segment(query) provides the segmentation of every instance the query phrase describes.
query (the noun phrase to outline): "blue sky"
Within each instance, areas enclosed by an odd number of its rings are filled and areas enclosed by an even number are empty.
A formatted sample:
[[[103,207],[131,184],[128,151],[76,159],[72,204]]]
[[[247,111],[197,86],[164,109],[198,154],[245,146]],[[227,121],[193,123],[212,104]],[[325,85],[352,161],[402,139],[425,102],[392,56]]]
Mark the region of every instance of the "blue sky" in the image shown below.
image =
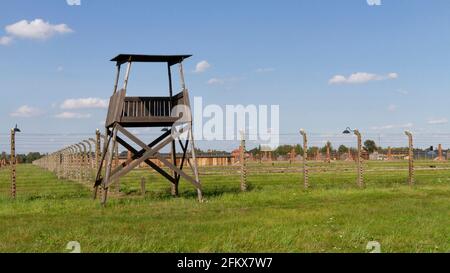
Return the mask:
[[[81,6],[68,6],[65,0],[16,0],[0,2],[0,77],[2,85],[0,105],[0,120],[4,133],[0,133],[0,149],[6,150],[8,128],[18,123],[24,132],[54,134],[81,134],[94,131],[104,121],[105,109],[61,109],[66,99],[94,98],[105,99],[109,97],[113,88],[114,64],[107,60],[120,53],[169,54],[194,54],[185,64],[187,84],[192,96],[201,96],[207,104],[279,104],[281,113],[281,133],[298,133],[299,127],[318,133],[336,133],[348,126],[376,134],[402,133],[405,128],[418,132],[449,133],[449,120],[450,60],[450,0],[382,0],[381,6],[369,6],[365,0],[321,1],[119,1],[81,0]],[[135,65],[128,92],[132,95],[164,94],[166,89],[164,67],[156,65]],[[29,22],[42,18],[42,25],[52,28],[46,37],[32,37],[16,23],[25,20]],[[197,63],[207,61],[210,67],[201,73],[194,73]]]

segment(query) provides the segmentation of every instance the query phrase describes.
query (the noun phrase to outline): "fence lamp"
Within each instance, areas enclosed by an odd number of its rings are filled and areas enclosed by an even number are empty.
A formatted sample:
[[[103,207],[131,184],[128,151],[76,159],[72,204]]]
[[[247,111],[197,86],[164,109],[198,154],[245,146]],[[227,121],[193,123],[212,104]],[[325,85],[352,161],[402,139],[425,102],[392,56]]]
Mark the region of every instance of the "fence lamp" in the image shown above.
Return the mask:
[[[358,129],[352,129],[349,127],[347,127],[343,132],[343,134],[352,134],[352,133],[357,136],[360,137],[361,137],[361,135]]]
[[[355,130],[353,130],[349,127],[347,127],[343,132],[343,134],[351,134],[355,132]]]
[[[19,130],[17,123],[15,127],[13,130],[13,131],[17,133],[17,132],[21,132],[20,128]]]

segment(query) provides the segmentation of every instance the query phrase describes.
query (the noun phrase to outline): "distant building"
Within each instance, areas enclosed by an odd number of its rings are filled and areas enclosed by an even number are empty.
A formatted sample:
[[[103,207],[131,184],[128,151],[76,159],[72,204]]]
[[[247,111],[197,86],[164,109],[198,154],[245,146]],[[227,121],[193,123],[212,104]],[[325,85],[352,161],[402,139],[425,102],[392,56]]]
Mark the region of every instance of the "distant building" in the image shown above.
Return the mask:
[[[231,153],[196,153],[197,162],[199,166],[226,166],[233,165],[235,161]],[[120,164],[121,164],[128,160],[128,155],[126,152],[120,154],[119,159]],[[164,164],[155,157],[151,157],[150,160],[158,166],[163,168]],[[160,155],[164,158],[171,162],[171,155],[167,153],[161,153]],[[177,158],[177,166],[181,165],[181,158]],[[141,163],[139,167],[148,167],[147,163]],[[177,157],[182,157],[182,154],[177,154]],[[188,158],[190,158],[192,154],[187,154]],[[184,163],[187,164],[187,162]]]
[[[374,152],[373,153],[369,155],[369,160],[380,161],[387,160],[388,157],[387,156],[376,151]]]

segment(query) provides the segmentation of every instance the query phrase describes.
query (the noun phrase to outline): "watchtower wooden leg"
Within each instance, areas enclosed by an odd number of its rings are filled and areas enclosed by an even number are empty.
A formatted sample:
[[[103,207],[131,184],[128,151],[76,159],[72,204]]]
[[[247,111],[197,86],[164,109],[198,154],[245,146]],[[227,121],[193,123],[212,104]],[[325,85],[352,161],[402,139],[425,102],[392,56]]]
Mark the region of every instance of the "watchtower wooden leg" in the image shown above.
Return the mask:
[[[103,181],[103,197],[102,204],[105,205],[106,203],[108,187],[111,177],[110,178],[111,173],[114,148],[116,144],[116,139],[118,130],[116,126],[113,128],[113,132],[111,141],[112,143],[111,148],[107,148],[106,171],[105,178]]]
[[[195,177],[195,181],[200,185],[197,187],[197,191],[198,197],[199,202],[203,202],[203,194],[199,177],[198,167],[197,160],[195,152],[195,145],[192,130],[192,126],[191,124],[191,128],[188,133],[191,145],[191,150],[193,165],[192,163],[193,170]]]
[[[103,189],[102,196],[102,200],[101,202],[102,206],[106,206],[107,199],[108,189],[109,188],[104,187]]]
[[[119,153],[118,144],[117,142],[115,143],[114,154],[115,154],[114,159],[114,166],[117,168],[120,164]],[[115,188],[114,188],[116,193],[119,193],[120,191],[120,178],[117,178],[114,182]]]
[[[177,174],[174,170],[173,172],[173,176],[175,179],[175,183],[172,183],[172,191],[171,189],[172,196],[177,197],[178,197],[179,193],[179,180],[175,178],[177,178]],[[176,168],[177,164],[176,147],[176,145],[175,140],[173,140],[171,144],[171,153],[172,163]]]
[[[108,133],[108,129],[106,129],[106,133],[104,137],[104,141],[103,152],[101,153],[101,157],[98,162],[98,166],[97,170],[96,181],[94,187],[94,201],[97,197],[99,189],[100,190],[100,194],[102,194],[101,181],[103,165],[108,153],[109,146],[111,141],[111,137]],[[100,150],[101,141],[100,140],[100,134],[98,134],[97,137],[97,146]]]

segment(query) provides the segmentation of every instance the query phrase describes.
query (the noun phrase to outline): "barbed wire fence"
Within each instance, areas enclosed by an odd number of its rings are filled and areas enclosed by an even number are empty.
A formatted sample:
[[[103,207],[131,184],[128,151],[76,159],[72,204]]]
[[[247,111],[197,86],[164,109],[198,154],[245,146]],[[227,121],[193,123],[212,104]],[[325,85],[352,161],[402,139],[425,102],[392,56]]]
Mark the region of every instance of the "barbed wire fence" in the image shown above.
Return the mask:
[[[285,147],[285,155],[277,155],[275,150],[271,159],[265,161],[275,160],[279,165],[285,162],[296,162],[300,165],[303,186],[315,188],[322,187],[350,187],[368,184],[368,186],[379,185],[411,184],[415,181],[420,184],[434,181],[438,183],[449,181],[450,169],[448,161],[450,155],[448,151],[450,134],[412,134],[410,139],[406,132],[393,134],[367,134],[361,133],[361,143],[358,142],[358,137],[357,133],[345,134],[324,134],[304,132],[305,136],[300,134],[296,136],[290,135],[281,141]],[[289,164],[294,166],[294,171],[300,167],[295,164]],[[249,176],[253,173],[249,170]],[[359,145],[363,146],[358,149]]]
[[[22,133],[16,135],[16,140],[18,155],[18,163],[31,163],[35,166],[53,173],[58,179],[78,182],[81,185],[92,188],[92,182],[101,157],[101,149],[102,137],[98,129],[94,134],[30,134]],[[17,190],[19,195],[29,197],[47,195],[52,195],[52,193],[65,192],[67,188],[64,184],[45,183],[44,177],[50,181],[48,176],[38,177],[35,172],[30,172],[26,170],[17,174]],[[3,163],[0,169],[0,193],[4,196],[8,194],[8,170],[11,163],[7,159],[6,152],[2,152],[2,161]],[[42,157],[32,162],[20,162],[19,158],[27,158],[27,151],[42,153]],[[6,150],[5,135],[1,135],[0,147],[4,151]],[[45,153],[57,147],[65,147],[55,152]],[[119,157],[116,153],[114,156]]]
[[[297,188],[317,189],[371,187],[416,184],[422,185],[430,183],[448,183],[450,178],[450,165],[449,160],[450,134],[438,134],[420,133],[412,134],[412,144],[404,132],[392,134],[368,133],[361,132],[361,144],[355,134],[329,133],[310,133],[305,130],[306,146],[301,132],[280,134],[280,144],[278,148],[270,151],[260,150],[260,143],[248,139],[252,135],[246,135],[247,140],[216,142],[197,141],[199,147],[212,153],[219,151],[228,151],[226,160],[219,161],[213,158],[200,166],[202,180],[207,192],[222,191],[241,191],[245,182],[245,190],[262,187],[281,186]],[[102,154],[103,136],[98,131],[94,133],[60,134],[31,134],[23,133],[17,134],[16,142],[18,154],[36,151],[46,154],[43,158],[35,161],[34,165],[47,170],[61,180],[67,180],[91,189]],[[19,168],[17,175],[17,195],[36,196],[64,193],[64,185],[42,183],[42,178]],[[0,160],[0,195],[10,196],[10,166],[7,154],[10,143],[7,135],[0,135],[0,151],[5,151]],[[121,181],[124,192],[131,193],[141,191],[143,178],[150,172],[143,167]],[[154,175],[146,181],[155,181],[152,188],[145,191],[166,191],[168,186]],[[125,160],[119,157],[121,151],[115,150],[116,165]],[[121,186],[116,182],[116,192],[120,192]],[[57,152],[45,153],[52,150]]]

